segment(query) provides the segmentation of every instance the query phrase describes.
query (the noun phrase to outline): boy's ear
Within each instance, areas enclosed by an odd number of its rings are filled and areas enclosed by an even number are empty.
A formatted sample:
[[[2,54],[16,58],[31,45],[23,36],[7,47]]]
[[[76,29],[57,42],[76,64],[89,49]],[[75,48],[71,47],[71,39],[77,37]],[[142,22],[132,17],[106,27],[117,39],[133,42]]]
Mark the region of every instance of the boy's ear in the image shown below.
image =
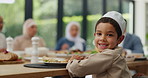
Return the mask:
[[[96,33],[94,33],[94,36],[96,36]]]
[[[118,44],[119,44],[123,41],[125,36],[123,35],[121,36],[120,36],[118,40]]]

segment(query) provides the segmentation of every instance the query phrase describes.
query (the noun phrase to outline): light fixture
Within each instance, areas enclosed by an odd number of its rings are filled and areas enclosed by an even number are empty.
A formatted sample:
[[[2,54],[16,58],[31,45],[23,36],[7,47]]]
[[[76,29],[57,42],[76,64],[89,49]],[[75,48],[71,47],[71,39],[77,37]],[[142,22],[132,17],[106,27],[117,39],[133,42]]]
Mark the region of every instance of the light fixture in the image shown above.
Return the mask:
[[[0,3],[8,4],[12,4],[16,1],[14,0],[0,0]]]

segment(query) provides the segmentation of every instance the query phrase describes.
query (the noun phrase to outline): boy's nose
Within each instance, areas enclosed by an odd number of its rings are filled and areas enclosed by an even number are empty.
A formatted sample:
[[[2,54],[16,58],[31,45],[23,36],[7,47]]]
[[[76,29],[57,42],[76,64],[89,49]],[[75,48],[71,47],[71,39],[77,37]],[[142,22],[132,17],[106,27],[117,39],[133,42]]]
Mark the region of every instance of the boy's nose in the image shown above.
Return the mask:
[[[103,34],[100,38],[100,41],[106,41],[106,38]]]

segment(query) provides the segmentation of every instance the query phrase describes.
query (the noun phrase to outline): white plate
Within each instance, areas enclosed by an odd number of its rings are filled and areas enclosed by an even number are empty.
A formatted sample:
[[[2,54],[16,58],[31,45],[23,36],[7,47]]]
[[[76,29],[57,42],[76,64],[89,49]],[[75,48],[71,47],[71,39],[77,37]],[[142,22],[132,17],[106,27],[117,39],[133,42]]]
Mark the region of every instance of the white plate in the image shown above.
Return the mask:
[[[24,57],[24,60],[31,61],[31,57]],[[39,57],[39,61],[37,62],[41,63],[45,63],[42,61],[42,57]]]
[[[24,57],[25,60],[31,60],[31,57]],[[37,58],[40,60],[42,60],[42,57]]]

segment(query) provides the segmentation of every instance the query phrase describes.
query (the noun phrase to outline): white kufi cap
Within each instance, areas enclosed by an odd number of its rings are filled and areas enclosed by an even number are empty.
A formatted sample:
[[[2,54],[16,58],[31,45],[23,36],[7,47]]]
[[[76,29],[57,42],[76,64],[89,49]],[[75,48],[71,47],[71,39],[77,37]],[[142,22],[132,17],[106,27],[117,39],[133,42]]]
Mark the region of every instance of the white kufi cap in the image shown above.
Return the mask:
[[[124,19],[120,13],[115,11],[109,11],[111,12],[107,12],[104,16],[103,14],[103,17],[107,17],[111,18],[116,21],[119,25],[121,29],[122,33],[123,34],[126,27],[126,23]]]

